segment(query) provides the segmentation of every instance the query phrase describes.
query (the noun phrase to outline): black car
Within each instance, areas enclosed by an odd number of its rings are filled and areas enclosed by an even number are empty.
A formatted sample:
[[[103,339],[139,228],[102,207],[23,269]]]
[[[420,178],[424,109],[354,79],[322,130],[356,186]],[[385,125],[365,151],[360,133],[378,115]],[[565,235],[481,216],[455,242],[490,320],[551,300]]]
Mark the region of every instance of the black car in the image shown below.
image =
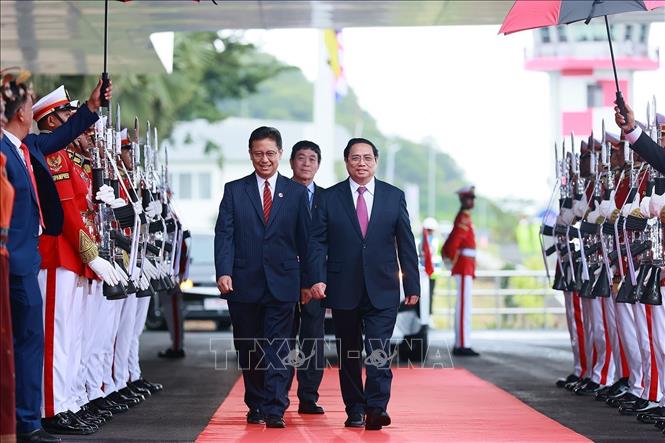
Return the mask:
[[[217,287],[215,279],[214,250],[214,233],[193,233],[191,237],[190,250],[190,262],[188,278],[181,283],[180,288],[183,296],[185,320],[211,320],[215,321],[218,329],[226,329],[231,325],[227,302],[219,297],[220,293]],[[163,317],[158,307],[160,303],[154,303],[156,308],[150,310],[151,315],[147,322],[148,329],[163,329],[165,325]]]

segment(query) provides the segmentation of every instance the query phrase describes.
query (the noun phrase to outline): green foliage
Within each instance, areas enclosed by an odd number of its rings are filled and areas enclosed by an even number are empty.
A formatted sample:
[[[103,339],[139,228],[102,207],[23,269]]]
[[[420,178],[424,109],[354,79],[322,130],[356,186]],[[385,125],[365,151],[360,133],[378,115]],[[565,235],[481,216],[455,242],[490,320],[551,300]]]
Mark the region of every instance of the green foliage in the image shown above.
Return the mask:
[[[175,122],[201,118],[217,122],[227,115],[216,105],[226,99],[242,97],[256,93],[260,83],[282,72],[287,72],[293,69],[280,63],[270,55],[259,53],[253,45],[241,42],[238,36],[220,37],[214,32],[196,33],[179,33],[175,35],[174,66],[172,74],[151,75],[113,72],[110,66],[115,102],[121,103],[123,124],[127,126],[133,125],[134,116],[139,116],[142,126],[147,120],[157,127],[162,138],[169,136]],[[34,75],[34,89],[40,93],[47,93],[63,83],[73,98],[87,99],[97,80],[97,76],[58,76]]]

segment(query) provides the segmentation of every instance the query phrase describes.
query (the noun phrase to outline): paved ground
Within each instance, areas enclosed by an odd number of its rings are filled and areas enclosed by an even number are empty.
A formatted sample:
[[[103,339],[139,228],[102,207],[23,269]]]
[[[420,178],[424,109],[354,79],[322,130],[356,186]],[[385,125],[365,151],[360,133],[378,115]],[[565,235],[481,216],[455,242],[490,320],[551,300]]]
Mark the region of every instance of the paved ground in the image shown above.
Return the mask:
[[[482,353],[481,358],[450,359],[447,343],[451,342],[451,334],[436,332],[431,334],[431,358],[428,364],[441,364],[446,367],[461,366],[504,389],[544,414],[595,441],[602,442],[638,442],[665,441],[654,427],[640,424],[632,417],[621,417],[615,410],[593,400],[575,396],[554,386],[554,380],[568,372],[572,363],[564,333],[541,331],[532,332],[488,331],[474,333],[474,348]],[[205,426],[239,375],[236,370],[223,368],[224,354],[231,349],[230,332],[187,332],[186,339],[187,358],[177,361],[162,361],[156,358],[156,353],[167,346],[168,338],[165,332],[146,332],[142,338],[142,368],[147,379],[164,383],[166,390],[126,413],[118,416],[94,436],[67,439],[66,441],[123,442],[191,442]]]

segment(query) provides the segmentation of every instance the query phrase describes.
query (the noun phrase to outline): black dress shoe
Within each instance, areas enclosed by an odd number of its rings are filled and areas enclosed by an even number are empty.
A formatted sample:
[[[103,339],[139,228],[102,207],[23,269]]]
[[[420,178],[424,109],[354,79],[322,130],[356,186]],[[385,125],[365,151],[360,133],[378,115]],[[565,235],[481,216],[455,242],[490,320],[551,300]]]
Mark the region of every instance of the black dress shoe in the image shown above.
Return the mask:
[[[52,435],[48,433],[42,429],[38,429],[29,433],[17,434],[16,439],[17,443],[60,443],[61,439],[59,437]]]
[[[358,414],[352,414],[348,415],[347,419],[344,424],[345,427],[359,428],[363,428],[364,427],[366,423],[364,418],[364,414],[356,413]]]
[[[83,422],[89,425],[93,425],[98,428],[102,426],[107,420],[105,417],[91,413],[89,410],[85,410],[82,408],[74,414]]]
[[[106,398],[111,400],[116,403],[126,405],[131,408],[139,404],[140,403],[139,399],[127,397],[117,391],[115,391],[107,396]]]
[[[569,391],[573,391],[577,388],[589,382],[591,380],[588,378],[580,378],[582,379],[568,383],[563,387]]]
[[[368,410],[366,417],[366,421],[365,430],[380,430],[383,426],[387,426],[391,424],[391,419],[387,412],[383,410]]]
[[[95,432],[99,430],[99,425],[95,423],[91,423],[83,420],[77,415],[71,411],[67,411],[63,413],[65,414],[69,417],[73,424],[74,423],[79,425],[79,426],[92,428],[94,432]]]
[[[648,400],[640,399],[634,402],[623,402],[619,408],[619,413],[622,415],[637,415],[639,409],[640,410],[648,407],[650,403]]]
[[[93,428],[81,425],[72,419],[67,413],[63,412],[55,415],[56,416],[41,419],[42,426],[45,431],[52,434],[71,435],[89,435],[95,432]]]
[[[629,389],[628,382],[628,378],[621,378],[613,384],[611,386],[607,386],[597,391],[594,398],[598,401],[607,401],[608,398],[615,396],[627,391]]]
[[[178,350],[174,350],[170,348],[163,351],[158,352],[158,357],[168,359],[180,359],[185,357],[185,353],[183,349]]]
[[[81,409],[79,412],[85,413],[97,418],[106,422],[112,419],[113,415],[110,411],[104,410],[97,408],[91,401],[81,407]]]
[[[467,347],[461,348],[463,347],[455,347],[457,348],[453,348],[452,355],[455,356],[479,356],[480,354],[476,352],[471,348]]]
[[[639,412],[637,416],[637,420],[643,423],[648,424],[656,424],[658,420],[665,419],[665,407],[657,406],[648,411]]]
[[[579,380],[579,377],[574,374],[569,374],[565,379],[563,378],[557,380],[555,385],[559,388],[564,388],[567,383],[575,382]]]
[[[577,395],[596,395],[594,394],[603,387],[599,385],[599,384],[592,381],[589,381],[588,383],[575,389],[574,392]]]
[[[298,409],[298,413],[303,414],[324,414],[325,412],[324,408],[320,406],[315,403],[305,402],[306,403],[301,402]]]
[[[152,393],[148,388],[144,388],[135,384],[131,383],[127,383],[127,388],[128,388],[135,393],[143,395],[146,399],[152,395]]]
[[[118,392],[126,397],[130,398],[134,398],[140,401],[140,402],[145,401],[146,397],[127,386],[127,387],[124,388],[118,391]]]
[[[250,424],[264,424],[265,422],[264,415],[257,409],[252,410],[248,411],[246,418],[247,418],[247,423]]]
[[[627,391],[623,393],[615,396],[610,397],[606,402],[608,406],[616,408],[620,407],[622,403],[627,402],[633,402],[639,400],[639,397]]]
[[[665,430],[665,418],[661,419],[656,420],[655,427],[662,430]]]
[[[270,415],[265,418],[265,423],[267,428],[285,428],[286,426],[284,419],[280,416],[276,416]]]
[[[114,402],[103,397],[90,401],[91,408],[96,412],[103,413],[103,411],[109,412],[114,415],[125,412],[130,408],[126,405],[118,404]]]
[[[163,390],[163,385],[159,383],[156,383],[150,382],[143,378],[142,378],[130,383],[132,385],[133,385],[146,389],[150,390],[152,394],[159,392]]]

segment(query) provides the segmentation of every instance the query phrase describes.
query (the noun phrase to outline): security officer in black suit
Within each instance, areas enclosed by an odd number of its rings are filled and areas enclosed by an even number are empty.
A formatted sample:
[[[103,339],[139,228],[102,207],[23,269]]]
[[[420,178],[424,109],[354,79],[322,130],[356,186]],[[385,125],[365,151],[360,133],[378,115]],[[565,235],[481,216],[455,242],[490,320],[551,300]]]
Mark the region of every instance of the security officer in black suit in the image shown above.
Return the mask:
[[[298,337],[298,351],[294,346],[295,358],[291,361],[296,370],[291,372],[291,384],[295,373],[297,373],[299,407],[297,411],[301,414],[324,414],[324,409],[317,404],[319,396],[318,389],[322,381],[324,364],[324,325],[325,309],[321,300],[311,299],[310,289],[302,289],[301,294],[301,302],[296,305],[293,328],[293,338]],[[323,188],[314,184],[314,178],[319,168],[321,160],[321,149],[316,143],[306,140],[298,141],[293,147],[290,156],[290,163],[293,173],[292,180],[302,184],[307,188],[310,213],[315,210]]]

